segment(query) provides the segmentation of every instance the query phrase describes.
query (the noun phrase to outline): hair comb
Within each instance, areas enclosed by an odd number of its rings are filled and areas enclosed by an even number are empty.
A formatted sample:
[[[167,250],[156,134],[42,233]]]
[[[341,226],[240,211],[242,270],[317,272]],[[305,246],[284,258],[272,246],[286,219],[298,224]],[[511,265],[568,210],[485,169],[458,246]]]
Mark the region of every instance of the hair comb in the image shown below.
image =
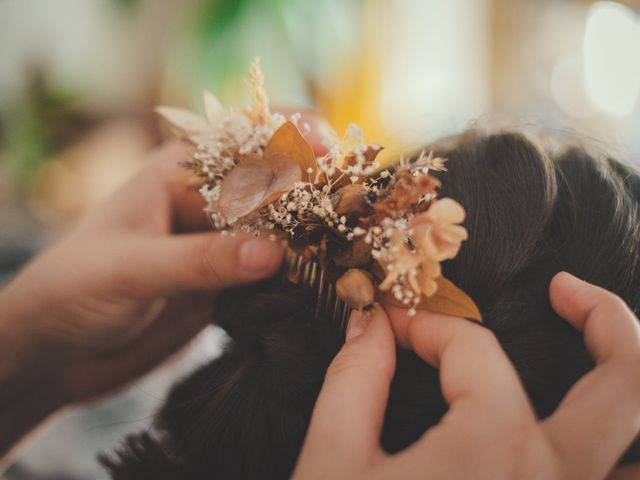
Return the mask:
[[[308,260],[292,251],[287,248],[282,268],[280,273],[281,277],[295,284],[303,285],[309,288],[313,291],[315,300],[314,311],[314,317],[318,318],[324,315],[337,319],[341,325],[345,325],[352,308],[343,301],[338,296],[335,289],[335,285],[328,280],[320,263],[313,260]]]
[[[309,129],[298,113],[287,117],[270,110],[259,64],[256,60],[250,68],[251,104],[243,110],[224,109],[218,100],[208,92],[204,95],[205,118],[174,107],[158,107],[157,111],[167,120],[173,133],[196,147],[188,166],[197,177],[201,193],[207,202],[206,211],[215,229],[248,232],[286,241],[290,249],[285,262],[287,278],[310,287],[317,293],[316,312],[325,311],[345,320],[351,308],[366,310],[376,299],[405,308],[411,316],[418,308],[480,320],[480,312],[471,298],[442,275],[441,262],[455,258],[468,233],[463,224],[465,209],[452,198],[438,198],[439,180],[429,173],[433,170],[446,171],[444,159],[424,152],[412,159],[401,159],[392,169],[383,169],[375,160],[382,147],[365,143],[362,130],[352,123],[342,137],[333,132],[325,139],[328,153],[318,158],[304,136]]]

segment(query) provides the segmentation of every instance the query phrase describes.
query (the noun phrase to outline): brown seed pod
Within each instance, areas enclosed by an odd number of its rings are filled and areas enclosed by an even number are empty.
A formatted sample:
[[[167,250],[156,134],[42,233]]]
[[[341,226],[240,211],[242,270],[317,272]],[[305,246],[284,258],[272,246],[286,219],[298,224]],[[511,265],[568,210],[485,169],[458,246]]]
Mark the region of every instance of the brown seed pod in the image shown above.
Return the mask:
[[[369,215],[372,211],[372,207],[367,198],[367,190],[363,185],[357,184],[351,184],[342,188],[337,192],[338,200],[334,208],[335,212],[339,215],[352,216],[364,216]]]
[[[374,290],[374,286],[370,275],[365,271],[358,269],[350,269],[340,277],[336,283],[336,292],[339,298],[349,305],[350,307],[358,310],[362,310],[372,305],[375,297]]]
[[[364,237],[356,237],[354,240],[347,244],[349,248],[339,251],[332,256],[332,260],[336,265],[349,268],[355,268],[364,267],[369,264],[372,258],[371,252],[372,248],[371,245],[366,243]]]

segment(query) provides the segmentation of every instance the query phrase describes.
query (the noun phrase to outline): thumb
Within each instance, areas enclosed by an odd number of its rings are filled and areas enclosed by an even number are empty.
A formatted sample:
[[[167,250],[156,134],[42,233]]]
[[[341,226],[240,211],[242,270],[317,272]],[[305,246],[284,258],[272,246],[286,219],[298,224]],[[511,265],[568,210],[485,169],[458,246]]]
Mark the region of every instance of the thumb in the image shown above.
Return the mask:
[[[248,235],[226,235],[213,233],[204,233],[177,235],[141,240],[130,262],[130,268],[142,295],[165,295],[194,290],[218,290],[239,284],[252,282],[268,277],[276,272],[283,258],[283,248],[273,241]]]
[[[330,474],[327,469],[345,474],[344,466],[351,468],[365,463],[381,453],[379,439],[391,381],[395,367],[395,342],[388,318],[381,306],[376,305],[373,311],[364,313],[353,311],[349,320],[346,343],[328,368],[324,383],[315,406],[296,474],[305,479],[307,473],[313,473],[316,477],[320,471]],[[325,462],[328,457],[332,462]]]

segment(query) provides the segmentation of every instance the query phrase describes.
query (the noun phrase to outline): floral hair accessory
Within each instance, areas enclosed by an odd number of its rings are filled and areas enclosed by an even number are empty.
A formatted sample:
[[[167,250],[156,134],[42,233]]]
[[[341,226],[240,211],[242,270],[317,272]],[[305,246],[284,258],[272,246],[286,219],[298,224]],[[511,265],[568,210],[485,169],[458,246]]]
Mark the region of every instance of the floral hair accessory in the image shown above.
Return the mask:
[[[362,130],[352,123],[342,138],[334,134],[327,141],[328,153],[318,158],[304,136],[310,131],[298,113],[287,117],[270,110],[259,64],[256,60],[250,68],[251,105],[243,110],[226,110],[208,91],[204,96],[205,119],[186,110],[158,106],[157,111],[167,120],[173,133],[196,147],[188,166],[200,180],[200,191],[207,202],[206,211],[216,229],[249,232],[285,239],[290,249],[307,261],[318,263],[339,297],[352,308],[368,309],[378,294],[381,301],[408,308],[411,316],[418,308],[482,321],[480,313],[472,299],[441,274],[441,262],[455,257],[468,234],[462,223],[465,217],[464,208],[453,199],[436,197],[440,182],[429,171],[446,171],[444,159],[423,152],[413,160],[402,159],[391,169],[381,170],[375,159],[382,147],[364,143]]]

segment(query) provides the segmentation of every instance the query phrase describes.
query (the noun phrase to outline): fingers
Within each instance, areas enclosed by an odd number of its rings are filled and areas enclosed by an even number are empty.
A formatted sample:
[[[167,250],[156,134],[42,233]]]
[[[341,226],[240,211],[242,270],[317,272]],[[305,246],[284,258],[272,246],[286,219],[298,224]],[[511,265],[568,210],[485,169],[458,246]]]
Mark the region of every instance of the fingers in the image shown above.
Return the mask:
[[[409,317],[404,309],[387,307],[396,337],[427,362],[440,369],[441,389],[450,408],[439,424],[431,428],[415,443],[394,459],[394,469],[401,469],[404,459],[419,459],[421,464],[430,466],[430,474],[435,478],[480,478],[479,472],[494,472],[493,478],[510,478],[508,470],[521,453],[521,445],[528,441],[536,426],[536,420],[516,373],[494,336],[489,330],[465,319],[418,310],[415,316]],[[407,478],[421,478],[420,473],[406,471]],[[453,457],[461,461],[442,461]]]
[[[599,363],[604,362],[614,357],[619,358],[629,355],[636,357],[640,351],[640,327],[637,319],[622,300],[613,294],[600,287],[585,282],[566,272],[561,272],[554,277],[550,285],[550,298],[552,306],[559,315],[568,321],[576,328],[584,333],[586,345]]]
[[[632,441],[640,429],[640,331],[637,320],[623,302],[613,294],[599,287],[586,283],[565,272],[555,276],[550,285],[550,299],[555,311],[584,333],[585,343],[597,362],[596,368],[580,380],[570,391],[553,415],[544,421],[544,428],[561,457],[581,459],[570,466],[572,470],[567,473],[568,478],[603,478],[611,467]],[[595,442],[599,437],[603,441]]]
[[[194,193],[186,188],[190,173],[182,164],[190,158],[189,146],[179,142],[169,142],[151,152],[145,166],[136,174],[105,199],[84,221],[86,225],[105,230],[125,229],[135,227],[158,233],[168,233],[172,223],[171,215],[174,210],[173,204],[180,204],[185,194],[191,202]]]
[[[208,231],[212,230],[212,222],[209,214],[204,211],[207,203],[201,193],[197,190],[191,188],[184,182],[175,182],[169,186],[169,192],[172,210],[170,215],[172,220],[171,231],[177,233],[182,233]]]
[[[299,462],[300,467],[296,473],[299,478],[319,477],[335,479],[338,471],[345,475],[355,467],[361,467],[382,453],[379,446],[379,438],[391,380],[395,366],[395,343],[392,331],[382,307],[376,306],[370,315],[354,312],[350,318],[346,343],[330,365],[313,413],[307,436]]]
[[[198,191],[198,187],[191,182],[195,177],[184,164],[190,159],[194,147],[182,142],[173,141],[160,146],[151,153],[148,164],[131,179],[110,196],[89,220],[91,224],[112,229],[116,226],[144,226],[147,230],[159,233],[207,231],[211,225],[208,215],[202,211],[206,203]],[[308,124],[310,130],[304,134],[317,156],[324,155],[327,151],[322,142],[330,128],[326,122],[309,110],[290,108],[281,108],[276,109],[287,115],[300,111],[302,115],[300,124]]]
[[[615,468],[605,480],[636,480],[640,478],[640,465],[636,464],[630,464]]]
[[[169,304],[164,303],[162,312],[147,329],[126,347],[103,356],[96,356],[74,362],[65,369],[63,382],[68,401],[72,403],[89,400],[101,394],[123,386],[156,367],[164,360],[182,348],[210,322],[214,299],[209,293],[189,294],[171,299]]]
[[[443,394],[452,410],[463,409],[483,410],[486,417],[490,411],[500,412],[500,417],[530,412],[529,405],[516,373],[493,334],[489,330],[465,319],[423,311],[418,311],[414,317],[409,317],[403,308],[387,307],[394,331],[400,342],[407,345],[432,366],[439,368]]]
[[[189,232],[206,231],[211,229],[211,222],[204,209],[207,203],[199,191],[199,180],[185,165],[190,159],[193,147],[183,142],[169,142],[152,153],[151,158],[147,166],[132,182],[132,186],[141,194],[146,195],[146,208],[141,209],[148,220],[150,214],[157,214],[160,222],[160,231],[166,232]]]
[[[270,240],[246,235],[228,235],[212,232],[137,239],[136,247],[129,260],[126,280],[142,296],[157,296],[192,290],[218,290],[239,284],[253,282],[268,277],[276,272],[282,260],[283,250],[281,246]]]
[[[167,144],[157,151],[148,168],[157,172],[158,180],[161,187],[167,193],[168,211],[164,213],[168,220],[167,227],[173,232],[189,232],[206,231],[211,229],[211,220],[204,210],[207,204],[199,189],[202,181],[184,165],[190,158],[193,147],[184,143],[171,142]]]

